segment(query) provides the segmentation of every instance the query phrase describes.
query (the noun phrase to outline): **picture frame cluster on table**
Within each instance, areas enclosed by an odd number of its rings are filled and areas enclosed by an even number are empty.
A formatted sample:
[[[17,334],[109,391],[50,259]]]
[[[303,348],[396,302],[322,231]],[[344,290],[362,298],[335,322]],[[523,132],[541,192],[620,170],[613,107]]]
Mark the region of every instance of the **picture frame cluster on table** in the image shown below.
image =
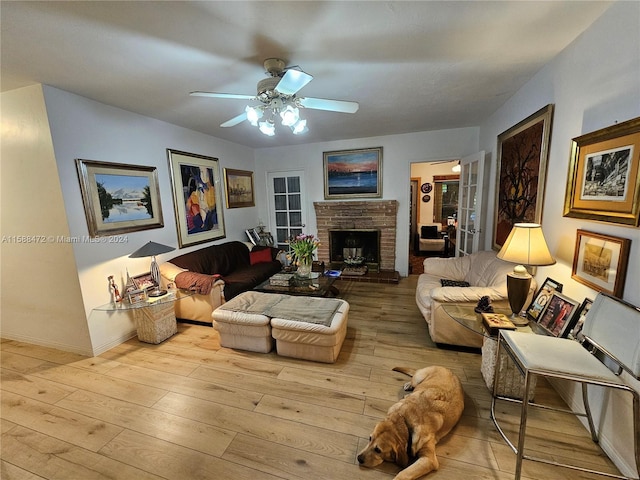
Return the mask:
[[[589,298],[585,298],[581,303],[561,293],[563,288],[561,283],[548,276],[533,297],[532,301],[526,310],[526,315],[532,323],[535,332],[562,338],[571,338],[580,341],[580,334],[584,320],[593,301]]]

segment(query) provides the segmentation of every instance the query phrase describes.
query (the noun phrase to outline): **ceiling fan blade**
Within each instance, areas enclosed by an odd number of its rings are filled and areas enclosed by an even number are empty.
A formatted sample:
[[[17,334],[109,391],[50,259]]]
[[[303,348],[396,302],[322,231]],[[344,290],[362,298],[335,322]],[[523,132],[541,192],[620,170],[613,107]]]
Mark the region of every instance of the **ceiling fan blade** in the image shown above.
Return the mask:
[[[245,111],[243,113],[225,122],[220,125],[222,127],[231,127],[236,125],[247,119],[247,115]]]
[[[276,91],[284,95],[292,95],[296,93],[311,81],[313,77],[307,73],[297,70],[290,69],[286,71],[284,75],[275,88]]]
[[[359,108],[359,104],[357,102],[334,100],[304,97],[299,99],[300,105],[306,108],[338,112],[347,113],[353,113],[357,112]]]
[[[195,91],[190,93],[191,96],[197,96],[217,98],[232,99],[251,100],[257,98],[251,95],[219,93],[211,92]]]

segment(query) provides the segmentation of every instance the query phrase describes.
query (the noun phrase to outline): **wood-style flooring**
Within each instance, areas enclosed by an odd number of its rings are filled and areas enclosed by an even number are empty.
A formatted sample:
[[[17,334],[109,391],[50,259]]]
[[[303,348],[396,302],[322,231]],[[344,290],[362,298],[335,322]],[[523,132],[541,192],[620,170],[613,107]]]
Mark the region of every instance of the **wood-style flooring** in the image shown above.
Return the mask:
[[[1,479],[62,479],[159,479],[262,480],[285,479],[324,480],[391,480],[400,468],[389,463],[374,469],[360,468],[355,458],[376,423],[401,396],[406,377],[391,370],[395,366],[421,367],[433,364],[448,366],[458,374],[465,388],[466,405],[463,417],[453,432],[437,445],[440,470],[425,477],[431,480],[500,480],[513,478],[515,457],[497,433],[489,417],[490,396],[480,373],[481,356],[477,353],[436,348],[428,337],[426,325],[414,302],[416,276],[409,276],[396,285],[339,281],[341,296],[351,304],[348,335],[336,364],[325,364],[221,348],[216,331],[212,327],[180,324],[178,334],[158,345],[144,344],[135,338],[93,359],[10,340],[1,342]],[[531,413],[529,449],[541,455],[617,471],[573,416],[551,413]],[[601,477],[525,461],[524,479],[595,479]],[[517,426],[517,406],[508,404],[499,410],[515,433]],[[553,389],[540,385],[537,399],[548,398],[559,401]]]

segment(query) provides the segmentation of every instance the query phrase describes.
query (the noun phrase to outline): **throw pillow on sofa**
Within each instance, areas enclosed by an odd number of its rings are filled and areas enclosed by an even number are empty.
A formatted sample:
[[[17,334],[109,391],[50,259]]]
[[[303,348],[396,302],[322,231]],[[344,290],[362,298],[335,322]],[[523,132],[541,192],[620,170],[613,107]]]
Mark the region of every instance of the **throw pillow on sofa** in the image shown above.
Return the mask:
[[[258,249],[260,250],[253,249],[250,253],[250,264],[253,265],[260,263],[271,262],[272,260],[272,254],[271,249]]]

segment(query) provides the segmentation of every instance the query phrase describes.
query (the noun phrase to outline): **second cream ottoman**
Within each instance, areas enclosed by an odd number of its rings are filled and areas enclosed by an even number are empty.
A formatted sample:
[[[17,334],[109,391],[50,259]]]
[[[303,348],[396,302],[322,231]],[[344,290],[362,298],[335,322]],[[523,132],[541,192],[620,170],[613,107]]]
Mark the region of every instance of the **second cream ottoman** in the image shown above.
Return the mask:
[[[304,310],[311,311],[318,307],[327,307],[332,308],[336,305],[335,311],[328,326],[309,322],[275,317],[271,318],[272,335],[276,342],[277,355],[326,363],[334,363],[337,359],[346,336],[349,307],[347,302],[340,299],[306,298],[307,304],[300,316],[304,318]]]

